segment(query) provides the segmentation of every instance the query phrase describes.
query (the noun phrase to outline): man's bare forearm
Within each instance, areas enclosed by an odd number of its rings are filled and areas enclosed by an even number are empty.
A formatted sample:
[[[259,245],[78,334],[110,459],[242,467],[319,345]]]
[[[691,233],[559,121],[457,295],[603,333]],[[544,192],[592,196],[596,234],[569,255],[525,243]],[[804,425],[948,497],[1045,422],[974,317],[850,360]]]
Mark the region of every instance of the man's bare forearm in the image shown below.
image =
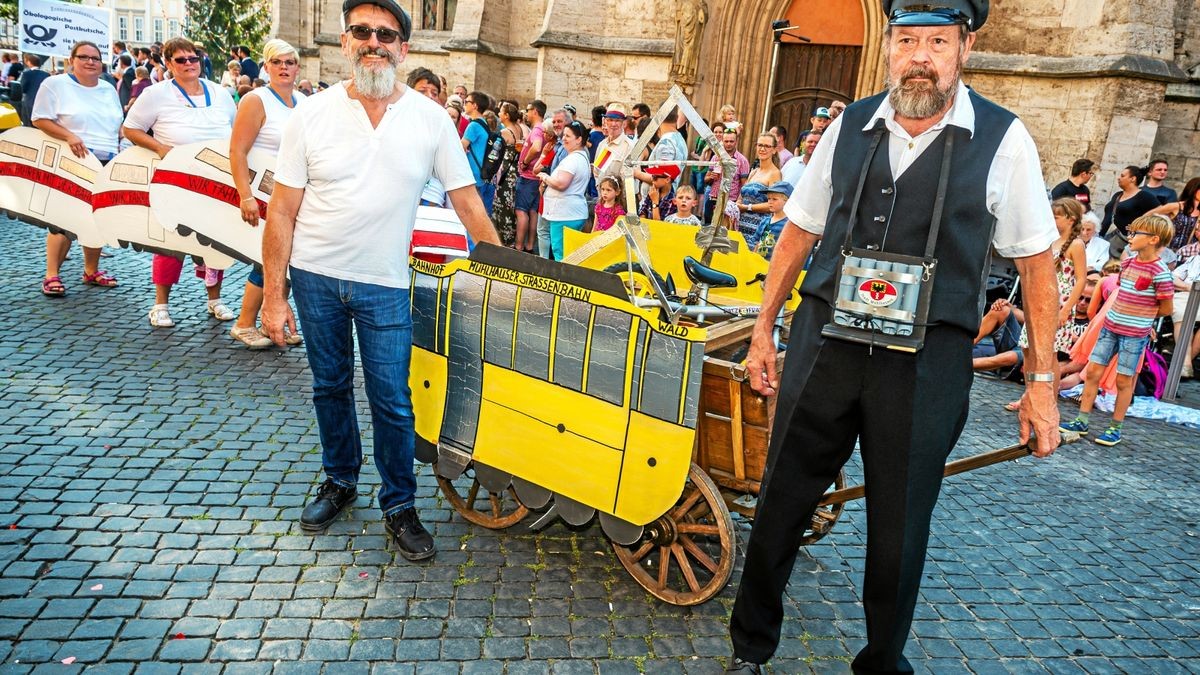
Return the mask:
[[[473,241],[502,245],[498,234],[488,215],[476,188],[472,185],[449,191],[448,194],[451,204]]]
[[[799,274],[810,254],[820,237],[800,228],[789,222],[785,226],[773,252],[764,287],[763,299],[759,315],[754,328],[755,333],[770,335],[777,315],[796,285]]]
[[[290,259],[295,223],[295,214],[284,213],[272,203],[268,210],[268,214],[263,235],[263,259],[264,293],[265,297],[286,298],[286,272]]]
[[[1026,354],[1025,372],[1057,372],[1057,366],[1053,344],[1058,325],[1059,300],[1055,266],[1050,249],[1036,255],[1013,259],[1020,275],[1026,327],[1029,347]]]

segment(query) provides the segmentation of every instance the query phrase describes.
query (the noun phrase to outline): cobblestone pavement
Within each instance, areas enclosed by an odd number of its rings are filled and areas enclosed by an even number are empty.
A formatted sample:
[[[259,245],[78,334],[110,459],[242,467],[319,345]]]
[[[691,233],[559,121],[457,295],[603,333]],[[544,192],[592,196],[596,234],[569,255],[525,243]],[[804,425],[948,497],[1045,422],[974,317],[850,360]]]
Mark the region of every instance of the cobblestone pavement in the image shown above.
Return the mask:
[[[374,499],[378,479],[368,465],[357,508],[322,535],[301,533],[295,518],[320,475],[319,449],[303,350],[252,353],[233,346],[226,329],[205,315],[200,284],[189,277],[177,288],[173,305],[177,328],[151,331],[145,317],[152,299],[148,256],[121,250],[103,263],[122,280],[115,290],[81,287],[79,248],[64,267],[69,296],[47,300],[37,290],[44,257],[40,229],[0,219],[0,264],[5,271],[0,326],[0,672],[170,672],[633,673],[718,673],[730,649],[725,628],[735,586],[698,608],[677,608],[653,600],[624,572],[599,528],[492,531],[469,525],[440,498],[428,466],[420,466],[418,505],[442,552],[428,565],[409,564],[387,551]],[[1200,667],[1200,472],[1195,465],[1197,434],[1154,422],[1132,421],[1125,444],[1107,450],[1086,441],[1063,449],[1052,461],[1020,461],[948,479],[940,502],[909,654],[921,672],[1196,672]],[[865,518],[858,502],[848,508],[830,536],[802,552],[789,588],[784,638],[772,668],[775,673],[844,672],[864,636],[860,597]],[[1018,391],[1009,385],[979,380],[973,393],[973,413],[956,457],[1012,443],[1016,421],[999,406]],[[233,272],[225,296],[237,305],[245,268]],[[749,525],[737,522],[742,542]]]

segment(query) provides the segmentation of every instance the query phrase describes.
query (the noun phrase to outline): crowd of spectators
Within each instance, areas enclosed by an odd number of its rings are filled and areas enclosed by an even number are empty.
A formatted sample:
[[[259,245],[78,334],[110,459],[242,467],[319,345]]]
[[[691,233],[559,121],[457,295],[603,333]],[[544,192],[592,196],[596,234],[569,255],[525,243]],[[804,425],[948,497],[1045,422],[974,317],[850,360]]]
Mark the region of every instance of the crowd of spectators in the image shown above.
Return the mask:
[[[1113,423],[1096,438],[1099,443],[1110,445],[1120,442],[1124,414],[1134,393],[1161,395],[1169,360],[1179,359],[1181,378],[1193,378],[1196,357],[1200,354],[1200,334],[1194,332],[1184,345],[1185,314],[1192,284],[1200,275],[1200,235],[1197,231],[1199,176],[1187,181],[1181,194],[1165,184],[1170,168],[1166,159],[1155,158],[1146,166],[1128,165],[1119,171],[1114,191],[1104,204],[1093,198],[1091,185],[1098,165],[1085,157],[1073,162],[1069,177],[1048,190],[1061,239],[1052,247],[1058,271],[1058,288],[1062,305],[1055,345],[1058,355],[1060,388],[1066,389],[1084,385],[1080,417],[1063,425],[1064,429],[1087,433],[1089,416],[1097,390],[1117,394]],[[1025,341],[1022,310],[1013,304],[1016,294],[992,300],[976,337],[974,369],[1021,381]]]

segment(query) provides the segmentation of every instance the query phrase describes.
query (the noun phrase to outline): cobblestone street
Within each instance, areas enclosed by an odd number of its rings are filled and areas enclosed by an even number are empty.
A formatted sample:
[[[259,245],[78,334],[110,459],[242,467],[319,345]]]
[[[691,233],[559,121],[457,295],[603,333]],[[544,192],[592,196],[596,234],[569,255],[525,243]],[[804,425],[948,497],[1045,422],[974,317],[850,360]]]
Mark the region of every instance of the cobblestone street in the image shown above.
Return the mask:
[[[379,480],[368,458],[356,508],[321,535],[303,533],[296,519],[322,473],[304,349],[251,352],[234,345],[224,325],[205,315],[202,284],[187,274],[172,298],[173,329],[150,329],[145,315],[153,302],[149,256],[119,249],[101,263],[121,280],[114,290],[82,286],[79,246],[64,267],[65,299],[44,298],[38,290],[44,267],[44,231],[0,217],[4,289],[0,322],[0,673],[258,673],[720,673],[731,650],[725,629],[741,567],[718,597],[693,609],[670,606],[651,597],[624,571],[598,525],[574,529],[559,523],[532,534],[525,523],[497,532],[469,524],[441,497],[429,466],[418,465],[418,507],[441,552],[428,564],[412,564],[388,550],[375,500]],[[920,672],[1184,673],[1200,671],[1200,433],[1131,417],[1123,444],[1106,449],[1084,439],[1045,461],[1020,460],[947,479],[938,508],[908,656]],[[866,633],[860,603],[866,514],[858,501],[849,505],[829,536],[801,552],[788,592],[784,637],[772,673],[846,672]],[[977,379],[970,422],[953,457],[962,457],[1016,442],[1016,418],[1001,407],[1020,392],[1013,385]],[[237,266],[226,280],[224,297],[236,312],[248,267]],[[358,377],[360,418],[367,438],[371,429]],[[742,546],[750,523],[735,517]],[[1063,402],[1064,417],[1078,406]]]

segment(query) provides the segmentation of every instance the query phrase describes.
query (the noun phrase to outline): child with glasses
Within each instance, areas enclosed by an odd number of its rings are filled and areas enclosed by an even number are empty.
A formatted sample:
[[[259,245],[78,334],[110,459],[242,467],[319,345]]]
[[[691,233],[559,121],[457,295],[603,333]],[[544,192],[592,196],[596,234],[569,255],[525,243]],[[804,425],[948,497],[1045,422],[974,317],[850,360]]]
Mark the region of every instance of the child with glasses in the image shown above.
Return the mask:
[[[1084,375],[1085,387],[1080,403],[1080,413],[1073,421],[1061,425],[1061,429],[1086,435],[1089,430],[1089,418],[1104,370],[1113,358],[1117,359],[1117,396],[1110,426],[1095,439],[1098,444],[1112,447],[1121,441],[1125,414],[1131,402],[1140,361],[1149,343],[1152,325],[1157,317],[1171,315],[1174,291],[1171,274],[1158,255],[1172,237],[1174,229],[1170,219],[1160,215],[1149,215],[1136,218],[1128,227],[1129,249],[1133,254],[1120,262],[1121,270],[1117,297],[1108,313],[1090,356]]]

